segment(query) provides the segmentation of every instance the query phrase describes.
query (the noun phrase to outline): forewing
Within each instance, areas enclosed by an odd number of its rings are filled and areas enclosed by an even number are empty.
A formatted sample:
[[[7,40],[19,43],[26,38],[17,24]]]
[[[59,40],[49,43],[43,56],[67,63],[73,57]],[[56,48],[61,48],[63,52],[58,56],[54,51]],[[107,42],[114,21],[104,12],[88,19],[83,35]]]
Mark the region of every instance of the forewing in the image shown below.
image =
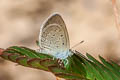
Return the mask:
[[[55,14],[51,16],[48,18],[48,19],[43,25],[40,30],[39,43],[41,52],[46,53],[50,54],[49,53],[54,55],[54,54],[63,52],[68,51],[70,47],[69,38],[65,23],[64,22],[62,18],[59,14]]]

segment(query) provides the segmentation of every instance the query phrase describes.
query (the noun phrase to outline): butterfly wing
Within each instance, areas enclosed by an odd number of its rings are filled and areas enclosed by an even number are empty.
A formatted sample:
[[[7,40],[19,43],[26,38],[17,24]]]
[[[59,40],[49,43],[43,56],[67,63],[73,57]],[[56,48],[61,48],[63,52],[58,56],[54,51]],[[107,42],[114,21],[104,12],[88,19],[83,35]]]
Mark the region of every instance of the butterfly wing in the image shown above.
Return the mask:
[[[57,55],[58,54],[63,53],[69,50],[70,46],[69,38],[65,23],[64,22],[62,18],[59,14],[54,14],[48,18],[43,25],[40,30],[39,43],[40,48],[40,52],[49,54],[53,55]]]

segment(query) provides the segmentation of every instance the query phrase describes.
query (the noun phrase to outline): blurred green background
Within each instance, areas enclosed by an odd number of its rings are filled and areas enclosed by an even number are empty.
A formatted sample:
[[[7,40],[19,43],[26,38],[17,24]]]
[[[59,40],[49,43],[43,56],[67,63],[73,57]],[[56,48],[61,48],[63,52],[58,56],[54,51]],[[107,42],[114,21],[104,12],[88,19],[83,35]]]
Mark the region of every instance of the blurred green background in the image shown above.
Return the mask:
[[[39,32],[41,25],[46,18],[51,14],[55,12],[59,12],[62,16],[66,24],[69,34],[71,47],[83,40],[84,40],[84,43],[80,44],[78,47],[74,48],[83,54],[87,52],[92,55],[97,59],[98,57],[96,56],[100,55],[107,59],[107,60],[111,60],[111,59],[115,61],[119,64],[120,58],[120,38],[118,35],[117,29],[116,29],[114,16],[112,6],[111,0],[0,0],[0,48],[6,48],[10,46],[16,45],[17,46],[23,46],[28,47],[33,49],[37,49],[40,48],[36,46],[35,41],[38,40]],[[21,66],[17,65],[14,63],[7,61],[4,60],[0,58],[0,80],[56,80],[55,76],[52,74],[44,71],[28,68]],[[120,7],[120,1],[117,1],[118,7]]]

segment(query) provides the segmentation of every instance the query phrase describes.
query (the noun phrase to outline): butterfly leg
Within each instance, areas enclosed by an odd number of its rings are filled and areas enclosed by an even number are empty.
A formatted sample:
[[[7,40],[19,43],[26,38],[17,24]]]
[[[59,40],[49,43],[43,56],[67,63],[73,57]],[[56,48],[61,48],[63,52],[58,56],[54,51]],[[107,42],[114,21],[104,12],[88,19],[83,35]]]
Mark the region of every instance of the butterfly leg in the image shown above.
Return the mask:
[[[62,60],[61,59],[57,59],[57,63],[58,63],[60,67],[64,68],[64,64]]]

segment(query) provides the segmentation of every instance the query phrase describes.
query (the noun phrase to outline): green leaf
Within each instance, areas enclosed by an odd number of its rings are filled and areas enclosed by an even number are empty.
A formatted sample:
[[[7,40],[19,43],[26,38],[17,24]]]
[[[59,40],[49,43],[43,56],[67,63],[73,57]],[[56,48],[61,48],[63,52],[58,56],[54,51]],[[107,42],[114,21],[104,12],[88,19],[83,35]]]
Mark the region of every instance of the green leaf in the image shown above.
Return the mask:
[[[32,67],[33,68],[41,69],[42,70],[49,71],[47,67],[43,66],[40,64],[41,60],[37,58],[32,58],[34,59],[31,59],[27,61],[28,65]]]
[[[90,55],[89,54],[85,54],[88,56],[86,57],[80,53],[76,51],[71,53],[73,53],[73,55],[69,56],[65,59],[61,60],[62,62],[59,63],[58,60],[60,59],[57,59],[54,57],[48,54],[42,53],[40,53],[34,50],[24,47],[13,46],[8,48],[3,51],[2,52],[0,56],[5,59],[19,64],[23,66],[29,67],[51,72],[55,75],[59,77],[63,78],[67,80],[120,80],[120,66],[114,62],[112,60],[111,63],[107,61],[103,58],[100,55],[99,57],[102,62],[103,63],[101,63]]]

